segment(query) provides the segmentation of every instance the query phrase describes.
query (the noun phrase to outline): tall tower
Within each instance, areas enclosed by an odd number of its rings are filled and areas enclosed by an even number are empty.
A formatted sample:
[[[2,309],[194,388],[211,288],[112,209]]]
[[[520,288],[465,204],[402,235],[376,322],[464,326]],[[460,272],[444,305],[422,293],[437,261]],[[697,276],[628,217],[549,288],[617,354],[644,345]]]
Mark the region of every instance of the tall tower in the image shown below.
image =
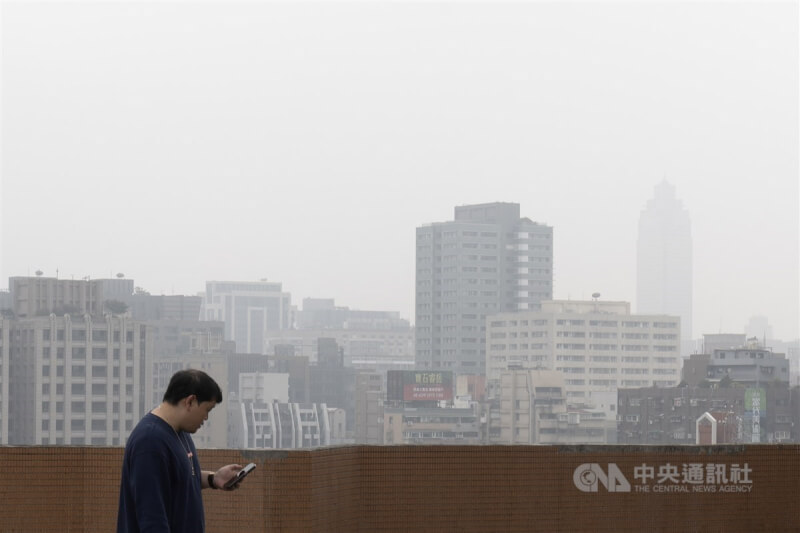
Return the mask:
[[[456,207],[453,221],[425,225],[416,229],[416,342],[415,361],[417,368],[449,370],[463,374],[485,374],[486,315],[502,312],[540,309],[540,301],[552,299],[553,232],[551,227],[520,217],[520,205],[513,203],[490,203]]]
[[[646,207],[641,213],[639,221],[637,249],[637,312],[641,314],[659,314],[676,315],[681,317],[681,340],[692,341],[692,247],[690,216],[676,197],[674,187],[664,180],[656,186],[654,198],[648,201]]]

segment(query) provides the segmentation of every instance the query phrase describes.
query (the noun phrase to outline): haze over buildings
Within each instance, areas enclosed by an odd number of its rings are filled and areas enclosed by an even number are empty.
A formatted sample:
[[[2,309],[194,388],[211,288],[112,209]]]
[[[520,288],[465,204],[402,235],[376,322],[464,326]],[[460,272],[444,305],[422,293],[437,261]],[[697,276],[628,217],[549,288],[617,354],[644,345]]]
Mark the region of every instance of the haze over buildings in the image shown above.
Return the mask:
[[[426,3],[400,2],[244,2],[234,7],[222,2],[75,3],[5,2],[2,8],[2,193],[0,280],[42,272],[65,279],[110,278],[121,270],[153,294],[197,295],[209,280],[277,280],[297,299],[334,297],[358,309],[390,309],[413,321],[415,313],[415,228],[446,217],[452,206],[517,201],[528,217],[555,229],[553,299],[589,299],[593,292],[638,307],[636,291],[636,222],[657,181],[665,175],[692,216],[694,321],[692,333],[739,331],[751,315],[767,316],[777,339],[798,338],[798,60],[796,3],[610,3],[596,2]]]
[[[655,194],[640,215],[637,248],[637,312],[644,314],[666,314],[679,316],[681,320],[680,329],[680,339],[692,341],[692,277],[693,273],[691,224],[689,214],[676,197],[675,187],[664,180],[655,187]]]

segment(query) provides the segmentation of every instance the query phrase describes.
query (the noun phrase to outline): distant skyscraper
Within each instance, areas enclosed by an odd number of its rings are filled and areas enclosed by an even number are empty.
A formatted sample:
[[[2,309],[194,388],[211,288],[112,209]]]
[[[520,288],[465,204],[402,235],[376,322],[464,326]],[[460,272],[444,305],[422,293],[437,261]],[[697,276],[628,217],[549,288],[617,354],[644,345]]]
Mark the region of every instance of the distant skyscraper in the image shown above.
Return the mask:
[[[641,314],[659,314],[676,315],[681,317],[681,338],[688,341],[692,339],[692,250],[691,227],[689,215],[675,195],[675,187],[663,181],[655,187],[655,197],[649,201],[640,216],[637,249],[637,312]]]
[[[492,203],[455,207],[455,220],[418,227],[416,231],[416,340],[415,359],[418,368],[445,369],[464,374],[485,374],[485,321],[487,315],[503,312],[539,309],[541,301],[552,299],[553,259],[553,231],[551,227],[520,217],[520,205],[515,203]]]

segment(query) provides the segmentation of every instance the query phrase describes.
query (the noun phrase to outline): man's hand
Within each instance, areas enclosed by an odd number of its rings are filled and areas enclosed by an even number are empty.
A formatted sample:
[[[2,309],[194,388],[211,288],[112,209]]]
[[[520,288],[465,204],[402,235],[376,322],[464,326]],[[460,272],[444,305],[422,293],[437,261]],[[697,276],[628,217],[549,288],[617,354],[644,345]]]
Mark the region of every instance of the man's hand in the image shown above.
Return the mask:
[[[225,486],[231,479],[235,478],[238,472],[242,470],[242,465],[236,464],[231,464],[222,467],[215,472],[213,480],[214,484],[214,488],[225,490],[234,490],[238,487],[238,483],[229,488],[225,488]]]

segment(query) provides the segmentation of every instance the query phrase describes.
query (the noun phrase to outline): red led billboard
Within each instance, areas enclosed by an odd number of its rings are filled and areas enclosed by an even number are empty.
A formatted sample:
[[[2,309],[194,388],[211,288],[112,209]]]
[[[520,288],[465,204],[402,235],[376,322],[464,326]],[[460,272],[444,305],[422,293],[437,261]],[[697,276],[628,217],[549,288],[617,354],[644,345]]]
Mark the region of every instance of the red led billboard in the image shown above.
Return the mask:
[[[418,401],[448,401],[453,399],[453,385],[452,372],[448,371],[389,371],[387,378],[388,383],[387,390],[389,400],[409,402]]]

